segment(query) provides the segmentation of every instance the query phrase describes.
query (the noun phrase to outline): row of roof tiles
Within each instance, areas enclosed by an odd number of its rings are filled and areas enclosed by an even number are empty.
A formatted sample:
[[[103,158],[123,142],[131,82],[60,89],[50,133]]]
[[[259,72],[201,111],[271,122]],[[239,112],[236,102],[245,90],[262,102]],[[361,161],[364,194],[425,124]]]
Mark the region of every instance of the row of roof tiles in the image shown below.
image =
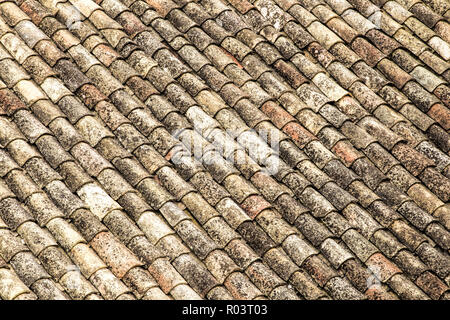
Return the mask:
[[[1,142],[16,163],[4,168],[6,200],[16,197],[31,209],[41,227],[46,227],[59,242],[70,235],[69,226],[51,228],[52,221],[65,224],[57,209],[40,212],[44,201],[68,208],[47,185],[58,181],[77,205],[67,212],[78,213],[93,234],[81,234],[80,243],[86,240],[119,280],[138,288],[141,278],[131,285],[124,278],[132,270],[161,287],[162,291],[150,285],[144,289],[158,298],[170,293],[172,297],[249,298],[268,296],[272,298],[318,297],[351,298],[377,297],[426,298],[440,298],[448,288],[448,160],[445,93],[449,91],[444,78],[423,79],[431,72],[419,66],[409,71],[414,77],[390,87],[388,78],[392,68],[405,68],[390,50],[391,58],[375,58],[378,54],[365,38],[342,40],[321,22],[302,22],[297,16],[263,27],[263,17],[296,8],[324,7],[311,12],[320,18],[327,9],[326,4],[288,4],[260,3],[259,10],[240,11],[242,17],[221,2],[186,3],[127,1],[73,1],[67,2],[9,1],[2,4],[2,66],[6,69],[2,93],[5,102]],[[115,286],[102,278],[96,282],[88,272],[87,277],[105,298],[133,297],[119,290],[112,295],[105,294]],[[337,12],[353,27],[364,30],[358,23],[368,21],[354,11]],[[362,278],[369,278],[373,268],[384,285],[368,291]],[[156,249],[169,258],[149,258],[148,274],[137,261]],[[282,138],[277,151],[260,139],[254,132]],[[38,158],[45,182],[34,176],[26,165]],[[199,160],[186,155],[191,141],[205,149]],[[75,7],[87,20],[70,22]],[[33,184],[21,167],[41,186],[28,190]],[[273,178],[263,168],[277,168]],[[96,271],[108,278],[104,265]],[[239,156],[244,162],[226,162]],[[403,47],[396,51],[411,56]],[[70,251],[74,242],[62,247]],[[15,213],[5,208],[5,216]]]

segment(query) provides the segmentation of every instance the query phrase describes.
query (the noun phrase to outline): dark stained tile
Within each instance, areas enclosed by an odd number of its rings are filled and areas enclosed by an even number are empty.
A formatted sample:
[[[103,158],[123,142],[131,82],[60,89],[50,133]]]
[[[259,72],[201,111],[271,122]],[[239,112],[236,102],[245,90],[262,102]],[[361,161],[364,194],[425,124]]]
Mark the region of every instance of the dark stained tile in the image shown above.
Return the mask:
[[[319,285],[323,287],[327,284],[330,279],[337,276],[337,274],[335,270],[325,262],[323,257],[315,255],[306,260],[303,266]]]
[[[6,114],[12,114],[16,111],[21,109],[25,109],[27,108],[25,104],[11,91],[8,89],[1,89],[0,92],[0,100],[2,104],[1,110]]]
[[[441,19],[441,17],[430,9],[429,7],[422,3],[417,3],[410,8],[410,11],[413,13],[423,21],[428,27],[433,28],[436,23]]]
[[[384,56],[382,52],[368,42],[368,41],[361,37],[357,37],[352,43],[351,46],[354,51],[361,57],[365,60],[368,65],[372,67],[376,65]]]
[[[448,290],[448,286],[439,279],[438,277],[431,273],[427,271],[422,274],[416,281],[416,282],[420,288],[421,287],[427,294],[429,294],[432,299],[437,300],[441,297],[444,292]]]
[[[366,35],[377,48],[385,54],[387,55],[389,54],[401,46],[395,39],[390,37],[384,33],[379,30],[375,29],[372,29],[366,33]]]

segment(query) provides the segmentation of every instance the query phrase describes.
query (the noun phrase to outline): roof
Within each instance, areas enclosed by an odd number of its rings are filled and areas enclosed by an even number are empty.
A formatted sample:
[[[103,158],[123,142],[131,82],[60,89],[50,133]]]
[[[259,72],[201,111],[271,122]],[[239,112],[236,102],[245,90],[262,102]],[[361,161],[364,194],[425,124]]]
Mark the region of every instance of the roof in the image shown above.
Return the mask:
[[[450,155],[450,67],[450,3],[443,0],[83,0],[1,0],[0,13],[0,299],[450,299]]]

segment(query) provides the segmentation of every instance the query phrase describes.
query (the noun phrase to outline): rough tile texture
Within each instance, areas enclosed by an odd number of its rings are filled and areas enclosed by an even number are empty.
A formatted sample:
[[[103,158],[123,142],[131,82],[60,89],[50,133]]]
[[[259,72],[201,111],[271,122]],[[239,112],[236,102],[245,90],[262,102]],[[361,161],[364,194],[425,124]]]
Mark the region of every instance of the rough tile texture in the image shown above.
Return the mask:
[[[450,295],[450,108],[450,42],[449,6],[446,1],[301,0],[0,0],[0,299],[385,299],[448,299]]]

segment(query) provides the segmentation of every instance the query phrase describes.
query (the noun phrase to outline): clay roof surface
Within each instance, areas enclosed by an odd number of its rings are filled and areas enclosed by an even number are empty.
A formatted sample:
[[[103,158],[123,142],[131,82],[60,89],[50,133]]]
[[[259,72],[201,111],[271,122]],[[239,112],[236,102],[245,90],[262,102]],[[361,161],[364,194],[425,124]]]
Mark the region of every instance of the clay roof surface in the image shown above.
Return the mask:
[[[0,296],[1,300],[44,299],[359,299],[450,299],[450,88],[450,2],[446,0],[16,0],[0,0]]]

